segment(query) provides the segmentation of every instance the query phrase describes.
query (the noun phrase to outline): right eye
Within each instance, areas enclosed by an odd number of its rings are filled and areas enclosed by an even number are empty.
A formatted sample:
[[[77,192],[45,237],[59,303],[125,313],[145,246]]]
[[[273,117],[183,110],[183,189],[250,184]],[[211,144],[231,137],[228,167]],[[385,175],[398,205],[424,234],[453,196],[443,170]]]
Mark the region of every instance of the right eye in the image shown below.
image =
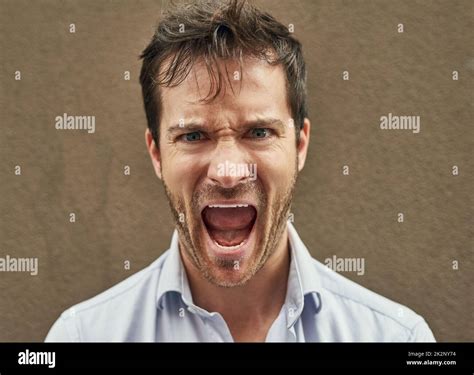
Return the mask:
[[[182,135],[178,137],[178,140],[185,141],[183,142],[191,143],[199,141],[203,139],[205,139],[204,138],[203,134],[199,131],[196,131],[188,133]]]

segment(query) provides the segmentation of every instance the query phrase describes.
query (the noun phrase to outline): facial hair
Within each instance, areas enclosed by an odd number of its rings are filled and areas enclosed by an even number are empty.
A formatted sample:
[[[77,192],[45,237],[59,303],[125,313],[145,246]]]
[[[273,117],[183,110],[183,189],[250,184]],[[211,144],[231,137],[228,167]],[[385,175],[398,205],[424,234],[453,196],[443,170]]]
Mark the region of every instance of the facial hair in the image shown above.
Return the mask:
[[[277,249],[282,235],[284,232],[292,201],[297,178],[297,161],[288,189],[276,195],[272,204],[268,206],[268,197],[259,178],[239,184],[231,188],[224,188],[220,186],[207,184],[194,191],[190,202],[186,202],[180,197],[175,196],[168,187],[164,178],[163,183],[170,207],[179,236],[181,249],[188,257],[203,277],[215,285],[222,287],[229,287],[242,286],[254,276],[264,265],[268,259]],[[254,224],[260,223],[264,232],[258,233],[258,239],[253,250],[246,271],[238,281],[214,277],[212,269],[217,267],[231,271],[234,266],[234,261],[228,261],[218,258],[210,258],[203,244],[204,240],[201,235],[201,229],[203,224],[199,207],[202,207],[201,203],[214,199],[241,199],[250,196],[256,197],[257,220]]]

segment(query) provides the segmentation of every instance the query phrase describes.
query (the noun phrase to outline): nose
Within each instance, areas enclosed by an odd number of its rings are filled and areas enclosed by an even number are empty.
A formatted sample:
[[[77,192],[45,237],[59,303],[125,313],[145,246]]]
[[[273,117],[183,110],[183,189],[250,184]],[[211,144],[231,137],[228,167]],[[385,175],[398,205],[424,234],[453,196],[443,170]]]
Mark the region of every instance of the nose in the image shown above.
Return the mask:
[[[248,154],[233,140],[218,142],[211,158],[208,170],[207,177],[211,182],[224,188],[231,188],[237,185],[248,182],[253,178],[256,171],[252,164],[248,162]]]

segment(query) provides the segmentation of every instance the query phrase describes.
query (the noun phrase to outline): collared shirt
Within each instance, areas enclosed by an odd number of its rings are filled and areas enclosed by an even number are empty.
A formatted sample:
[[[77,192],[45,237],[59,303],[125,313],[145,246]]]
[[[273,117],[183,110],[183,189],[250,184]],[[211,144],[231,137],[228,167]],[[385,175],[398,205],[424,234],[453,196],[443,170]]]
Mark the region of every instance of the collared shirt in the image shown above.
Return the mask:
[[[46,337],[46,341],[67,342],[232,342],[233,338],[225,321],[219,312],[210,312],[194,304],[185,270],[179,253],[178,235],[175,230],[169,250],[147,267],[104,292],[86,301],[67,309],[54,324]],[[266,337],[266,342],[394,342],[435,341],[433,335],[423,318],[408,308],[383,297],[351,281],[312,258],[292,224],[288,222],[288,229],[291,257],[286,298],[278,316],[271,326]]]

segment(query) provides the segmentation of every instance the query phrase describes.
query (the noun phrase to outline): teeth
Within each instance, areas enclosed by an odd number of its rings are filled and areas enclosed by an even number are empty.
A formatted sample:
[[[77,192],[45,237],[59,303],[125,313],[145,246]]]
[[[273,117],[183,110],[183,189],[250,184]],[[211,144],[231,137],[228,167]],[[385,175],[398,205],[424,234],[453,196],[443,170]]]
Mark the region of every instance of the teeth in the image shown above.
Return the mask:
[[[237,249],[243,245],[245,241],[245,240],[240,243],[240,244],[232,246],[225,246],[221,245],[214,240],[214,242],[219,248],[227,250],[233,250]]]
[[[244,207],[248,207],[248,204],[213,204],[215,205],[210,205],[207,207],[214,208],[233,208]]]

